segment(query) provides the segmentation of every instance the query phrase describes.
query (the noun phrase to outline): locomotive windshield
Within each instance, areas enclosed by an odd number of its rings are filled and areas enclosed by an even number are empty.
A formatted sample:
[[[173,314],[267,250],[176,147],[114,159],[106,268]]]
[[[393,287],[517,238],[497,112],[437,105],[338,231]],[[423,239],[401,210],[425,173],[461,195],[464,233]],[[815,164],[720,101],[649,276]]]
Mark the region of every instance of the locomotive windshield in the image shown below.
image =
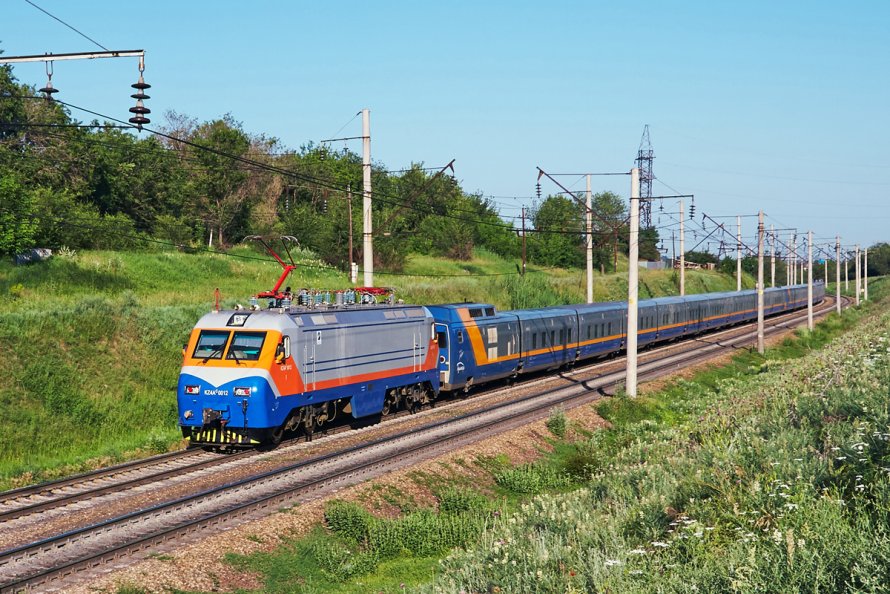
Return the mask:
[[[226,359],[255,361],[259,359],[260,354],[266,336],[266,332],[235,332],[234,337],[228,351]]]
[[[202,330],[193,354],[193,358],[210,359],[221,359],[223,351],[230,335],[229,331],[207,330]]]

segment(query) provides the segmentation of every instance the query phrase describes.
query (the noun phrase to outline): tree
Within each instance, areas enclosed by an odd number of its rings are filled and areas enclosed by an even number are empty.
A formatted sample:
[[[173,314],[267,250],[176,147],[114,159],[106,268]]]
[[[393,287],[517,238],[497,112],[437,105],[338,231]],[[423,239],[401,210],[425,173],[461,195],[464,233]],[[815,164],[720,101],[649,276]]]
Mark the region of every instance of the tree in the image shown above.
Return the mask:
[[[27,249],[34,247],[37,228],[36,215],[33,198],[21,185],[16,178],[10,176],[0,177],[0,254],[13,255]]]
[[[573,199],[560,196],[548,196],[541,205],[533,208],[531,212],[531,219],[535,230],[528,242],[528,252],[530,260],[543,265],[565,267],[581,266],[584,261],[582,242],[583,237],[581,220],[582,214],[581,208]]]
[[[243,210],[254,196],[246,184],[249,176],[244,166],[232,157],[245,157],[250,147],[250,141],[238,122],[228,116],[200,125],[190,141],[205,149],[191,148],[191,159],[199,165],[192,177],[191,211],[196,217],[205,221],[207,228],[215,230],[218,243],[223,246],[236,217],[243,214]]]
[[[661,257],[661,253],[658,249],[659,236],[657,228],[651,226],[640,230],[639,243],[639,255],[640,259],[651,261],[660,261]]]
[[[592,219],[594,254],[594,266],[606,269],[614,269],[615,255],[619,248],[619,240],[622,236],[622,231],[625,238],[627,229],[627,212],[623,198],[614,193],[606,191],[595,194],[592,198],[592,208],[594,215]]]
[[[716,255],[709,252],[699,251],[687,251],[685,254],[685,261],[700,264],[718,264],[719,259]]]

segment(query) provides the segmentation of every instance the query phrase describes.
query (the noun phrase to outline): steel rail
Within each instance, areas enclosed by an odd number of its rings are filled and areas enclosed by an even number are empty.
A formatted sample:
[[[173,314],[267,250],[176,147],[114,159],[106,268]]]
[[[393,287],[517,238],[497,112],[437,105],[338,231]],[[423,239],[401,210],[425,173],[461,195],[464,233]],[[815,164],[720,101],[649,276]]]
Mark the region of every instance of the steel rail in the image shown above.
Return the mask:
[[[161,464],[181,458],[202,453],[196,447],[143,458],[76,474],[62,479],[48,481],[0,492],[0,505],[6,504],[17,499],[34,496],[46,495],[54,491],[91,480],[99,480],[111,477],[115,475],[136,470],[156,464]]]
[[[91,534],[107,532],[111,527],[123,525],[147,515],[172,515],[175,511],[194,506],[197,501],[265,482],[291,472],[338,458],[347,459],[355,454],[410,438],[418,439],[419,435],[523,404],[532,402],[532,406],[431,439],[420,445],[347,466],[331,475],[285,487],[263,496],[198,517],[180,525],[164,529],[112,547],[105,547],[98,553],[90,553],[56,567],[44,568],[35,573],[0,586],[0,591],[12,591],[44,584],[51,580],[87,568],[96,566],[207,526],[221,524],[233,518],[242,518],[256,511],[287,502],[314,488],[340,481],[369,469],[393,464],[406,455],[417,457],[420,452],[511,421],[578,400],[599,398],[593,391],[621,382],[624,374],[621,370],[587,381],[578,381],[575,385],[534,394],[417,428],[300,462],[231,484],[218,487],[144,510],[17,548],[0,554],[0,569],[13,560],[36,556],[43,552],[78,543]],[[641,365],[641,372],[647,376],[677,368],[686,360],[692,361],[702,359],[702,354],[720,350],[749,341],[754,334],[749,331],[722,344],[718,342]],[[790,320],[771,326],[771,335],[805,318],[799,315]],[[819,309],[820,313],[830,310],[830,306]],[[552,396],[566,391],[565,396]],[[552,397],[542,401],[544,394]]]
[[[175,468],[146,475],[68,494],[60,494],[58,491],[92,481],[107,481],[115,476],[132,472],[154,465],[162,465],[184,457],[204,454],[195,447],[184,450],[163,454],[78,474],[62,479],[24,487],[0,493],[0,506],[14,505],[14,501],[34,497],[42,497],[50,499],[0,512],[0,521],[6,521],[96,497],[112,492],[130,489],[174,476],[195,471],[215,465],[225,463],[237,458],[247,457],[257,454],[257,450],[249,450],[183,467]],[[577,372],[609,364],[597,360],[575,368]],[[656,353],[664,349],[672,349],[686,341],[660,346],[648,352]],[[712,337],[720,334],[736,332],[739,326],[707,334]],[[400,412],[392,416],[399,417],[404,415]],[[496,390],[489,390],[485,393],[496,393]],[[773,320],[780,320],[784,316],[778,316]],[[797,310],[784,315],[794,315]]]

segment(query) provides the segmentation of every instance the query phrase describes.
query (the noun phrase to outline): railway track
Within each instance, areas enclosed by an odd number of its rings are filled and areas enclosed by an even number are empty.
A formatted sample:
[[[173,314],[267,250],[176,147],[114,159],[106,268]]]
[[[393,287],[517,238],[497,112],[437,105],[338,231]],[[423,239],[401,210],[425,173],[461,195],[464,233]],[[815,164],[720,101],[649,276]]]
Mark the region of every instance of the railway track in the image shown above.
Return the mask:
[[[146,549],[178,543],[183,536],[225,524],[229,525],[263,515],[280,507],[316,497],[347,484],[353,484],[467,444],[546,416],[554,406],[573,407],[600,398],[602,393],[624,381],[623,369],[606,372],[594,378],[582,377],[594,369],[602,369],[603,363],[574,370],[562,376],[567,385],[557,389],[546,389],[483,409],[421,426],[372,441],[280,467],[273,470],[149,507],[8,550],[0,552],[0,592],[18,591],[36,588],[45,589],[62,579],[86,570],[99,568]],[[668,374],[679,368],[730,348],[741,348],[756,336],[749,325],[702,336],[688,348],[678,348],[683,342],[646,351],[639,368],[639,378],[647,380]],[[806,311],[768,321],[767,335],[782,331],[806,318]],[[224,457],[214,454],[215,460],[195,460],[198,465],[209,466]],[[818,312],[830,311],[833,306],[827,299]],[[171,469],[162,472],[191,472],[192,465],[179,470]],[[150,482],[151,478],[145,476],[126,480]],[[541,379],[532,381],[531,385],[547,382]],[[106,485],[98,489],[114,488]]]
[[[253,449],[231,454],[219,454],[196,449],[189,449],[145,458],[68,477],[63,479],[20,488],[0,493],[0,523],[32,514],[48,511],[112,493],[118,493],[188,473],[205,469],[237,459],[250,458],[258,453]],[[576,368],[579,372],[609,364],[598,361]],[[724,333],[731,333],[738,329],[729,329],[716,334],[706,335],[705,340],[712,340]],[[644,359],[648,353],[659,353],[668,347],[654,349],[643,354]],[[781,325],[781,318],[772,321]],[[289,442],[284,442],[281,446],[286,447]],[[340,428],[334,428],[331,432],[335,432]]]

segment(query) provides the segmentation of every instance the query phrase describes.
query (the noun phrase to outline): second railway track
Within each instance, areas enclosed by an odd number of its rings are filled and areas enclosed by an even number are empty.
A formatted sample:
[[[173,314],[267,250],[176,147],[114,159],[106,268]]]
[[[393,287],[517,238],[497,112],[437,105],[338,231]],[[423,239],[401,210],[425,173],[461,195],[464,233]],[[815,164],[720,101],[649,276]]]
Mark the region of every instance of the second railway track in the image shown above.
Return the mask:
[[[580,377],[598,364],[567,374],[569,385],[498,403],[485,409],[417,427],[367,443],[287,465],[247,478],[209,489],[4,551],[0,555],[0,588],[4,592],[49,587],[54,581],[87,569],[99,567],[137,552],[175,541],[183,536],[209,527],[235,523],[263,515],[282,506],[317,497],[324,492],[361,481],[475,441],[543,417],[555,406],[573,407],[598,398],[598,392],[623,382],[624,371],[611,371],[594,378]],[[740,348],[754,336],[748,325],[702,337],[697,344],[674,354],[664,355],[685,342],[650,350],[639,369],[641,379],[652,379],[729,348]],[[798,323],[807,316],[798,313],[771,320],[766,333],[773,334]],[[819,308],[823,312],[831,308],[829,304]],[[204,460],[198,464],[209,465],[214,461]]]

